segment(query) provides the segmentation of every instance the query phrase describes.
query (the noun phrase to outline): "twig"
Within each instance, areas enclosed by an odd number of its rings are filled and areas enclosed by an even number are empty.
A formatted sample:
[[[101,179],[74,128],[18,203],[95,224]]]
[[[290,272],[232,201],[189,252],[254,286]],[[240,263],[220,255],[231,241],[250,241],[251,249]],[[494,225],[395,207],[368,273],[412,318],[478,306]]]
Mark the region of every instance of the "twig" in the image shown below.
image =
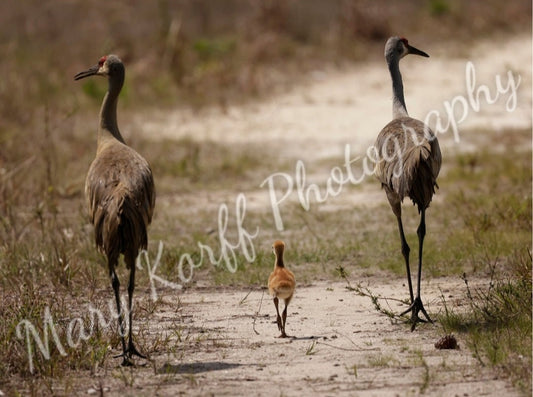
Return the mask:
[[[359,347],[354,341],[347,336],[338,332],[336,333],[338,334],[346,339],[359,350],[365,351],[368,350],[376,350],[379,348],[367,348],[369,349]]]
[[[304,223],[305,225],[316,240],[319,241],[320,239],[318,235],[310,225],[306,218],[305,217],[302,213],[298,211],[297,214]]]
[[[252,291],[251,289],[244,297],[240,300],[239,305],[243,304],[246,300]]]
[[[258,309],[253,317],[253,331],[254,331],[256,335],[260,335],[258,331],[255,328],[256,321],[257,317],[259,314],[261,309],[263,297],[264,295],[264,291],[263,289],[261,299],[259,304],[259,308]],[[244,300],[246,298],[245,296]]]
[[[354,348],[348,348],[337,346],[324,342],[320,341],[316,341],[316,344],[321,344],[330,347],[340,350],[347,351],[372,351],[379,350],[379,348],[358,348],[360,347]]]
[[[167,35],[162,61],[163,66],[168,69],[172,67],[172,59],[174,54],[176,50],[178,39],[181,30],[182,24],[182,15],[180,14],[179,16],[172,19]]]
[[[395,301],[406,304],[405,299],[394,298],[390,297],[387,298],[380,295],[375,295],[370,291],[368,287],[362,287],[361,284],[356,285],[358,286],[352,288],[351,290],[358,293],[359,295],[368,297],[373,298],[383,299],[388,302],[389,301]]]
[[[374,305],[377,311],[388,316],[391,320],[400,317],[393,313],[388,301],[391,300],[400,302],[405,304],[405,301],[400,299],[394,298],[385,298],[380,295],[375,295],[370,291],[368,287],[362,287],[359,282],[356,287],[352,286],[348,278],[348,274],[344,268],[340,264],[336,269],[336,270],[341,278],[346,281],[347,285],[345,287],[347,290],[356,292],[358,295],[369,297]],[[389,310],[382,308],[380,302],[379,304],[379,299],[384,299],[388,306]]]

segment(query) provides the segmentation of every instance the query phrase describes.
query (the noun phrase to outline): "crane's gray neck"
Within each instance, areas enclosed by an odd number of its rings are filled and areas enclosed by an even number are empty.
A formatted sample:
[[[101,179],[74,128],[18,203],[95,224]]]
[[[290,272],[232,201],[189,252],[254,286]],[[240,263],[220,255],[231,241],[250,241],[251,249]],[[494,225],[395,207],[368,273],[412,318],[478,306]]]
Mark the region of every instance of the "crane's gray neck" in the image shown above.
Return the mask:
[[[109,83],[108,90],[103,100],[100,112],[100,138],[104,138],[109,133],[115,138],[124,144],[124,140],[119,131],[117,120],[117,107],[118,97],[124,82],[124,71],[118,72],[112,76],[109,76]]]
[[[399,60],[400,59],[396,58],[388,61],[389,70],[391,75],[393,91],[393,119],[404,117],[408,116],[404,98],[403,85],[402,78],[399,67]]]

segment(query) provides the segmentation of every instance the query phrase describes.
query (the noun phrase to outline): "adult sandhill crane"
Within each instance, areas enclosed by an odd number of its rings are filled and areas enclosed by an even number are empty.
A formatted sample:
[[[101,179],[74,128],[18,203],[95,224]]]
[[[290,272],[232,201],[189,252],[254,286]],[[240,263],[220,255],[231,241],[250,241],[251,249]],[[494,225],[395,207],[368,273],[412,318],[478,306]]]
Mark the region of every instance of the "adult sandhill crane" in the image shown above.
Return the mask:
[[[285,267],[283,259],[284,248],[285,246],[283,242],[277,239],[272,246],[275,256],[274,270],[270,275],[268,281],[269,292],[272,295],[277,314],[277,322],[278,328],[281,332],[279,337],[283,338],[287,337],[285,329],[287,314],[287,307],[293,296],[295,288],[295,281],[294,274]],[[285,306],[281,317],[279,313],[278,305],[279,299],[284,299]]]
[[[417,323],[426,321],[419,318],[418,313],[422,312],[428,322],[432,322],[423,305],[420,294],[423,242],[426,231],[425,220],[425,212],[431,201],[437,185],[436,181],[441,165],[441,154],[438,140],[430,128],[420,121],[409,117],[407,111],[404,99],[402,79],[399,68],[399,60],[408,54],[412,54],[429,57],[426,53],[410,46],[405,38],[392,37],[387,40],[385,48],[385,56],[392,79],[393,95],[393,120],[383,128],[379,134],[375,143],[376,154],[379,160],[375,169],[376,175],[386,192],[388,200],[397,219],[401,242],[401,250],[405,260],[411,303],[409,308],[400,315],[411,312],[412,332],[415,328]],[[419,245],[419,253],[417,287],[417,294],[414,298],[409,263],[409,254],[410,250],[404,234],[401,215],[401,204],[403,200],[407,195],[417,205],[420,216],[420,223],[417,229]]]
[[[100,125],[98,131],[96,156],[89,168],[85,186],[85,193],[92,222],[94,226],[96,244],[99,250],[106,255],[109,273],[116,300],[119,330],[122,342],[123,353],[116,357],[123,357],[122,366],[132,366],[130,359],[134,355],[145,358],[135,347],[132,338],[132,300],[135,282],[135,262],[140,250],[148,248],[147,228],[151,221],[155,203],[155,190],[152,172],[146,160],[126,144],[118,128],[116,113],[118,97],[124,82],[125,68],[120,59],[113,54],[100,58],[98,65],[75,75],[75,80],[95,75],[108,77],[108,90],[103,100],[100,113]],[[123,254],[125,263],[129,271],[128,297],[129,321],[128,346],[126,346],[122,312],[120,298],[120,283],[116,273],[119,255]]]

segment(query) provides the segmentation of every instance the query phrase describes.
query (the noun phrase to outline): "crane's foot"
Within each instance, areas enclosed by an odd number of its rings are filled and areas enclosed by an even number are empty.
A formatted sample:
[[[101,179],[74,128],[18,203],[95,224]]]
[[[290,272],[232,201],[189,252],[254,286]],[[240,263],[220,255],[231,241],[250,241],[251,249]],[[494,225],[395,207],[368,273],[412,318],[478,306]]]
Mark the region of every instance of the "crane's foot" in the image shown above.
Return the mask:
[[[415,327],[418,322],[427,323],[425,322],[433,323],[427,312],[424,307],[420,297],[416,297],[414,301],[409,308],[400,314],[401,317],[409,312],[412,312],[410,322],[412,323],[411,327],[411,331],[414,331]],[[420,318],[418,315],[421,312],[425,318],[425,319]]]
[[[126,367],[134,366],[134,364],[130,359],[130,357],[127,351],[124,351],[123,353],[113,356],[113,358],[117,358],[122,357],[123,359],[121,366]]]
[[[125,357],[124,356],[123,363],[122,361],[121,366],[126,367],[130,367],[134,366],[134,363],[129,359]]]
[[[145,355],[141,354],[130,340],[128,344],[128,348],[127,349],[122,352],[124,353],[114,356],[114,358],[116,358],[123,357],[123,361],[121,365],[124,366],[132,366],[135,364],[130,360],[133,355],[137,356],[143,359],[147,358]]]
[[[291,336],[289,336],[284,332],[286,331],[282,331],[282,333],[277,337],[280,338],[288,338]]]
[[[132,339],[130,339],[127,351],[129,353],[129,357],[131,357],[133,355],[137,356],[143,359],[146,359],[147,357],[139,352],[136,348],[131,340]]]

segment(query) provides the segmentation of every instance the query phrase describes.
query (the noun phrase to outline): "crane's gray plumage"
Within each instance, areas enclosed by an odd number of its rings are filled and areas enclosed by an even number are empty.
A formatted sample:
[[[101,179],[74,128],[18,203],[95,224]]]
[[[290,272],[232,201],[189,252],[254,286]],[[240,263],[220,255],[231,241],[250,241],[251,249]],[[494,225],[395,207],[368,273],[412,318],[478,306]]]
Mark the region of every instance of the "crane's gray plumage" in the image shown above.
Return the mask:
[[[375,168],[375,173],[385,191],[392,209],[397,218],[402,246],[402,253],[405,259],[411,302],[409,309],[402,314],[412,311],[412,331],[420,319],[417,314],[422,311],[427,320],[431,321],[424,308],[420,296],[420,285],[422,262],[422,250],[425,233],[425,211],[429,206],[437,184],[436,180],[441,166],[441,153],[437,138],[428,126],[418,120],[409,117],[405,104],[402,79],[399,68],[399,62],[405,55],[412,54],[428,57],[426,53],[409,45],[406,39],[398,37],[390,37],[387,42],[385,48],[385,56],[391,76],[393,91],[393,120],[385,126],[379,134],[374,145],[379,160]],[[418,208],[421,218],[420,224],[417,230],[419,241],[419,261],[416,299],[413,294],[409,262],[409,253],[410,249],[405,238],[401,216],[401,203],[405,197],[409,197]]]
[[[85,186],[85,192],[91,220],[94,226],[96,246],[107,256],[109,272],[115,294],[118,313],[119,330],[121,335],[123,348],[123,365],[131,365],[130,359],[133,354],[143,357],[134,346],[132,338],[132,301],[135,279],[135,262],[140,250],[147,248],[148,243],[147,230],[152,218],[155,202],[155,190],[152,172],[146,160],[126,144],[119,131],[116,116],[118,97],[124,81],[125,71],[121,61],[116,55],[109,55],[101,58],[98,65],[76,75],[76,80],[94,75],[99,75],[108,77],[109,87],[103,101],[100,113],[100,123],[97,141],[97,153],[89,169]],[[124,337],[123,316],[121,308],[119,293],[120,284],[115,271],[120,254],[123,254],[125,263],[130,272],[128,289],[129,319],[129,339],[127,348]]]
[[[429,206],[437,185],[436,181],[441,165],[441,156],[438,141],[431,131],[421,121],[407,117],[401,117],[393,120],[383,128],[378,137],[375,144],[381,159],[376,168],[376,175],[384,187],[397,195],[400,201],[409,196],[418,207],[419,212]],[[424,134],[424,128],[432,135],[429,140]]]

